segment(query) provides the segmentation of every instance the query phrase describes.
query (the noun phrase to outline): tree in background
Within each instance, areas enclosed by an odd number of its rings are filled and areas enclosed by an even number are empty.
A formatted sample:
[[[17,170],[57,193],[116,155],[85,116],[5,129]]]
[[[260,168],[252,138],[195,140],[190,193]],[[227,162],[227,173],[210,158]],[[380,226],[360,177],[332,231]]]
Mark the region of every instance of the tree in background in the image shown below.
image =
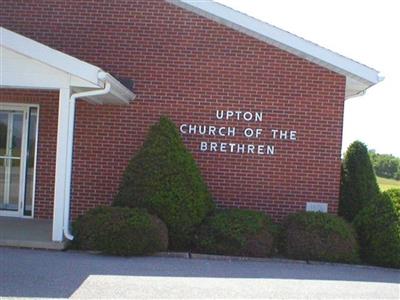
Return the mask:
[[[370,150],[369,153],[375,173],[376,175],[381,177],[388,178],[400,179],[400,158],[398,158],[392,155],[388,154],[379,154],[374,151],[375,150]]]
[[[339,206],[339,214],[347,220],[351,222],[361,209],[363,209],[369,202],[377,197],[380,193],[366,145],[359,141],[354,141],[349,147],[346,152],[343,162],[343,167],[340,199]]]

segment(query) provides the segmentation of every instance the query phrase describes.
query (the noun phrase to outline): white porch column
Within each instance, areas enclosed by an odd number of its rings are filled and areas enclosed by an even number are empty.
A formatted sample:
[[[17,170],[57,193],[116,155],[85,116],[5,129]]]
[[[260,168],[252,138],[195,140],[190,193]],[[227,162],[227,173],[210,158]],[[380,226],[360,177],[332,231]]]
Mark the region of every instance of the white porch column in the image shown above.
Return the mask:
[[[68,187],[66,186],[68,181],[66,177],[67,175],[67,164],[68,142],[69,107],[70,89],[68,88],[60,89],[59,98],[58,126],[57,139],[56,167],[55,178],[54,210],[53,213],[53,223],[52,240],[58,242],[63,241],[64,205],[65,203],[65,192]]]

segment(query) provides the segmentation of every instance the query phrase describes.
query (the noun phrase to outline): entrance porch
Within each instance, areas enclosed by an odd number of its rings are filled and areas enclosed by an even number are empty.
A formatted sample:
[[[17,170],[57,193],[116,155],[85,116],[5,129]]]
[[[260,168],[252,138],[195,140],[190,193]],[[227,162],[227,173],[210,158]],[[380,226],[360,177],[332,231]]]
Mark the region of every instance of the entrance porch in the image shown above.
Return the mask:
[[[86,101],[94,105],[127,105],[135,98],[135,94],[110,74],[99,68],[4,28],[0,26],[0,89],[57,91],[59,96],[56,141],[56,154],[54,168],[54,195],[45,199],[53,202],[52,221],[35,220],[41,215],[40,210],[43,206],[35,206],[36,180],[36,144],[41,145],[47,134],[41,135],[43,124],[39,115],[40,105],[33,102],[31,106],[10,99],[11,103],[6,100],[0,103],[0,241],[0,245],[39,248],[61,249],[65,248],[65,240],[72,240],[70,209],[75,116],[75,106],[77,101]],[[38,184],[46,185],[46,181],[42,181]]]
[[[61,250],[65,248],[67,242],[52,242],[52,220],[48,220],[26,219],[10,217],[0,217],[0,246],[47,249],[57,250]]]

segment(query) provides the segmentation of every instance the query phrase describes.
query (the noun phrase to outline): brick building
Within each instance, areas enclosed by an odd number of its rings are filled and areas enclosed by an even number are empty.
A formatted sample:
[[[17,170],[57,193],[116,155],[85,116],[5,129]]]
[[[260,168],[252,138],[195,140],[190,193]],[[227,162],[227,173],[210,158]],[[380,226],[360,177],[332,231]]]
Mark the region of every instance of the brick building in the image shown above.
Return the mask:
[[[1,28],[0,153],[0,215],[26,218],[53,219],[52,241],[61,241],[64,236],[70,237],[69,220],[96,206],[110,204],[117,190],[122,174],[129,160],[141,146],[149,127],[163,115],[169,116],[176,124],[188,148],[193,154],[213,196],[220,207],[236,207],[261,210],[278,220],[291,212],[309,209],[324,209],[336,214],[338,205],[343,114],[345,99],[362,94],[366,89],[380,81],[377,71],[287,32],[214,2],[196,2],[184,0],[58,1],[26,1],[2,0],[0,15]]]

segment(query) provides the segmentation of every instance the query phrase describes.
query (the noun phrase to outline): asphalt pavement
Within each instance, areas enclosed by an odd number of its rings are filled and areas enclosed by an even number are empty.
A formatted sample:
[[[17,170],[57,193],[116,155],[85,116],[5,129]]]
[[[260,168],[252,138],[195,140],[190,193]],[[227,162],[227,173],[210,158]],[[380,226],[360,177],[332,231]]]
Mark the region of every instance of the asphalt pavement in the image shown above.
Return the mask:
[[[290,262],[268,262],[192,259],[165,257],[139,257],[125,258],[70,251],[65,252],[7,248],[0,248],[0,297],[69,298],[99,299],[104,298],[155,299],[159,298],[186,299],[195,298],[200,299],[235,298],[283,299],[400,299],[400,270],[376,268],[341,265],[319,265]]]

